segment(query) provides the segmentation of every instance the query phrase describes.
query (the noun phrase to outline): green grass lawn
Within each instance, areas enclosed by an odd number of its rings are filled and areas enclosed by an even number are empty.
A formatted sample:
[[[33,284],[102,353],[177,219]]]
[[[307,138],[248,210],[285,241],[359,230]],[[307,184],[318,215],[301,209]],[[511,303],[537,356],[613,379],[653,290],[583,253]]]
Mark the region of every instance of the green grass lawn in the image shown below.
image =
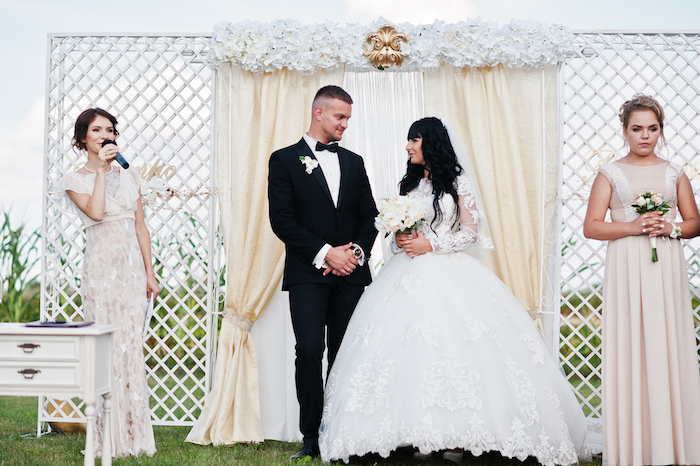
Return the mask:
[[[223,465],[229,466],[238,465],[264,466],[271,465],[322,465],[320,459],[294,462],[288,459],[302,444],[271,441],[256,445],[241,444],[228,447],[218,447],[193,445],[184,441],[190,427],[175,427],[155,426],[155,438],[158,451],[152,459],[145,456],[116,459],[114,465],[212,466]],[[84,435],[63,435],[52,433],[36,439],[37,399],[30,397],[0,397],[0,466],[69,465],[83,465],[82,451],[85,439]],[[352,464],[386,466],[439,464],[453,464],[437,460],[428,462],[413,460],[411,450],[402,450],[385,459],[378,456],[369,456],[356,459]],[[493,466],[506,465],[537,466],[537,462],[531,458],[524,462],[506,459],[497,454],[487,454],[476,458],[466,454],[462,464]],[[598,461],[585,465],[601,465]],[[101,464],[98,458],[95,463]]]

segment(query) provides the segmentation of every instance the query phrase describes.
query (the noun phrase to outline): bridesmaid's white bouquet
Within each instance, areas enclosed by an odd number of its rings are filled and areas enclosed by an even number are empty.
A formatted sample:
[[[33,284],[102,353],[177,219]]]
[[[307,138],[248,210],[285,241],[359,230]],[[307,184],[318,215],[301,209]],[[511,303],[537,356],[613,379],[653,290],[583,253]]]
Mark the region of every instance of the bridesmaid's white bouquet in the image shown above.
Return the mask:
[[[398,195],[391,198],[385,198],[380,200],[380,208],[379,213],[375,219],[375,227],[380,231],[384,232],[386,237],[391,233],[407,233],[414,229],[418,221],[423,220],[425,215],[422,203],[419,199],[409,193],[408,195]]]
[[[634,204],[632,206],[640,216],[641,215],[648,212],[659,211],[664,214],[670,210],[670,206],[661,194],[655,193],[651,191],[648,191],[644,193],[640,193]],[[656,246],[656,237],[652,237],[650,240],[652,248],[652,262],[657,262],[658,260]]]

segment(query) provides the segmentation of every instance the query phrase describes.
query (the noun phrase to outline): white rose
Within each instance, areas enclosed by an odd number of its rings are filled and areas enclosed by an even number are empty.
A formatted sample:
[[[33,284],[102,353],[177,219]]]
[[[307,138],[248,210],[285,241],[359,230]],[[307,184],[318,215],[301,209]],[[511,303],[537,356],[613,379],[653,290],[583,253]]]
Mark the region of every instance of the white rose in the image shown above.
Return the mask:
[[[284,67],[310,74],[318,68],[332,68],[344,65],[364,70],[373,69],[362,53],[366,47],[364,37],[388,22],[382,18],[368,25],[352,24],[342,26],[330,21],[322,24],[304,25],[297,21],[279,20],[268,23],[248,21],[236,23],[219,23],[214,27],[209,54],[210,64],[217,68],[225,61],[231,61],[250,71],[272,71]],[[571,50],[572,34],[566,27],[530,21],[515,21],[501,27],[494,23],[477,19],[450,24],[435,20],[432,24],[413,25],[406,23],[396,25],[398,30],[407,34],[411,40],[401,50],[409,55],[404,64],[404,70],[425,71],[437,68],[442,61],[456,67],[471,66],[491,66],[500,63],[509,66],[539,66],[565,60],[567,52]]]
[[[659,195],[655,195],[651,197],[653,201],[655,206],[660,206],[663,202],[663,198]]]
[[[642,207],[645,205],[646,205],[647,201],[645,197],[641,196],[636,200],[636,202],[637,206]]]

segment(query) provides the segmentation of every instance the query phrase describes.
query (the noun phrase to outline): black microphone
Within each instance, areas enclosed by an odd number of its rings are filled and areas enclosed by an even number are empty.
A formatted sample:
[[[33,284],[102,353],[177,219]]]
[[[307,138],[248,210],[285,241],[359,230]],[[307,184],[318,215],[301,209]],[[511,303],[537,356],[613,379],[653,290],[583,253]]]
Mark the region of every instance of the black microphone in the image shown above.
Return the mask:
[[[125,169],[129,169],[129,164],[123,156],[118,152],[115,158],[115,159],[118,163],[120,165]],[[116,142],[112,140],[107,139],[102,142],[102,147],[104,147],[109,144],[113,144],[116,145]]]

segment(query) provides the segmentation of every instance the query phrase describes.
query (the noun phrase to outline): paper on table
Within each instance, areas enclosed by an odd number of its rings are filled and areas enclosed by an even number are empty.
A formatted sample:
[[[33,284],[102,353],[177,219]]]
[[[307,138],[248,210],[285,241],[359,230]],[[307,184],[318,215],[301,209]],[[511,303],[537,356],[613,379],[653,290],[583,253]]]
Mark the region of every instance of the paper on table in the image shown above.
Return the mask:
[[[92,321],[36,321],[23,324],[27,327],[52,327],[73,328],[89,326],[95,323]]]
[[[143,334],[144,340],[146,339],[151,318],[152,318],[154,305],[154,299],[155,297],[152,293],[151,299],[147,301],[145,312],[144,326],[143,330]]]

